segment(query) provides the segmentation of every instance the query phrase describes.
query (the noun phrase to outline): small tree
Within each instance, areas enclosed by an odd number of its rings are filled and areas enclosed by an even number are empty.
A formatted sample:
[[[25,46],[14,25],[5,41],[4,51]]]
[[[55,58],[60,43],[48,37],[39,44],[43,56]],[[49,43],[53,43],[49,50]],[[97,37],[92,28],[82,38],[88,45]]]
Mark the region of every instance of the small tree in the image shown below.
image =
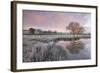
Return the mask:
[[[33,28],[29,28],[29,32],[31,33],[35,33],[35,29]]]

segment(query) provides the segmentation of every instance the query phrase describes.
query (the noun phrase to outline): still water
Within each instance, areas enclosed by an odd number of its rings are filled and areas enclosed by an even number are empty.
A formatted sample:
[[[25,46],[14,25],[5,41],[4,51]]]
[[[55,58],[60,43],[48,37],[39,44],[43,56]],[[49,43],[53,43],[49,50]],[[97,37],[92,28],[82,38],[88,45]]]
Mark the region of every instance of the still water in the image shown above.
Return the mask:
[[[64,48],[66,52],[67,50],[68,56],[68,58],[71,60],[77,60],[81,59],[79,60],[84,59],[90,59],[91,57],[91,40],[89,39],[79,39],[81,40],[73,41],[60,41],[55,44],[63,46],[63,50]]]

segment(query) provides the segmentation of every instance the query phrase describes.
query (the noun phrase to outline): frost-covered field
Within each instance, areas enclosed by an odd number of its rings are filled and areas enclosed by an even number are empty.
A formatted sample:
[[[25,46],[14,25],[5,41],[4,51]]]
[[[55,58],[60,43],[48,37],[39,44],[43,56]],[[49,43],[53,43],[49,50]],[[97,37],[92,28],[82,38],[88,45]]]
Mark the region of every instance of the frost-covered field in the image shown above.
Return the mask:
[[[90,38],[90,35],[73,35],[61,34],[58,34],[54,35],[25,35],[22,37],[29,39],[27,40],[35,39],[46,40],[50,40],[58,38],[67,38],[65,39],[74,38]]]
[[[68,56],[66,55],[68,55],[66,51],[64,50],[62,46],[56,45],[52,42],[48,43],[38,42],[34,41],[36,42],[34,44],[30,43],[32,44],[27,44],[23,46],[23,61],[26,62],[33,62],[46,61],[53,61],[66,60],[68,59]]]
[[[42,35],[24,35],[23,38],[23,62],[34,62],[49,61],[53,61],[68,60],[73,60],[86,59],[90,59],[91,55],[90,57],[90,47],[91,49],[90,44],[90,39],[87,40],[81,39],[79,41],[72,43],[74,42],[68,41],[56,41],[58,42],[50,41],[48,43],[48,40],[60,37],[58,36],[56,36],[52,35],[52,37],[47,35],[46,36]],[[65,36],[63,37],[67,37],[69,36]],[[75,43],[77,44],[74,44]]]

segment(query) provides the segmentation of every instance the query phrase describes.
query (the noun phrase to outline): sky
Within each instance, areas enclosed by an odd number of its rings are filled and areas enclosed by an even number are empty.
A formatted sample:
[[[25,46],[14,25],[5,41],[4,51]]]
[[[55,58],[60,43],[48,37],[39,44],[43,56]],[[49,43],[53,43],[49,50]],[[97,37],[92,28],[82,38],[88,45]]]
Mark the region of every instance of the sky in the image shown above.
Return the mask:
[[[72,12],[62,12],[48,11],[44,11],[30,10],[23,10],[23,29],[26,30],[30,28],[32,28],[44,30],[48,30],[60,32],[70,32],[66,30],[66,26],[68,26],[70,22],[77,22],[82,26],[85,28],[85,32],[87,33],[91,31],[91,15],[90,13],[86,13]]]

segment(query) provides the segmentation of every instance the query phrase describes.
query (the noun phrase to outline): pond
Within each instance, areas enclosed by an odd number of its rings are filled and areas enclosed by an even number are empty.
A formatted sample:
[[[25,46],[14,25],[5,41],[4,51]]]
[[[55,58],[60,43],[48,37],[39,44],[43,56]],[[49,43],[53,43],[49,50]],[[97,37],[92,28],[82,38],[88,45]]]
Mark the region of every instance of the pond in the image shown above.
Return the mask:
[[[77,60],[81,59],[79,60],[84,59],[90,59],[91,57],[91,40],[89,39],[79,39],[81,40],[73,41],[60,41],[55,44],[59,45],[63,46],[63,47],[68,53],[68,55],[69,59],[73,60]]]

